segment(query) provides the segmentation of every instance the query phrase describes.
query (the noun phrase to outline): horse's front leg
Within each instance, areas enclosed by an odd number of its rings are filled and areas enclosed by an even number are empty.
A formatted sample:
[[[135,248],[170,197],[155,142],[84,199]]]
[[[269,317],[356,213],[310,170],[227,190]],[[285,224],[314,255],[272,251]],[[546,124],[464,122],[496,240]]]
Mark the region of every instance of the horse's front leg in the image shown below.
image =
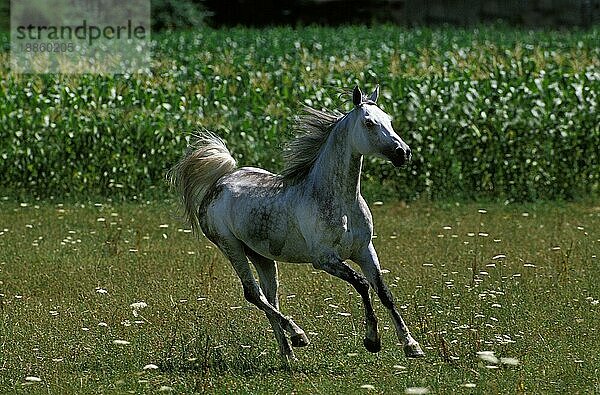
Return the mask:
[[[377,254],[372,243],[369,243],[355,260],[358,263],[367,279],[376,292],[382,303],[390,312],[395,326],[398,337],[403,344],[405,355],[410,358],[422,357],[424,354],[418,342],[413,339],[408,328],[395,305],[392,295],[387,286],[383,281]]]
[[[351,284],[361,296],[365,310],[366,334],[363,342],[366,349],[371,352],[375,353],[380,351],[381,347],[380,339],[377,328],[377,320],[372,305],[369,293],[369,283],[363,275],[357,272],[334,254],[330,254],[323,257],[316,259],[313,265],[315,268],[320,269]]]

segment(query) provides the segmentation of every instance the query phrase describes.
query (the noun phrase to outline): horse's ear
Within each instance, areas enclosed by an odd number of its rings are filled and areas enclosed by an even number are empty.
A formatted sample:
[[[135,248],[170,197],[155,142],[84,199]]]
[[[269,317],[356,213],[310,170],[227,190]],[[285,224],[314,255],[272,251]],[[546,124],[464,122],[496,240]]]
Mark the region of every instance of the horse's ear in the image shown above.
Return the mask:
[[[369,99],[373,102],[376,103],[378,99],[379,93],[379,85],[377,84]]]
[[[357,84],[353,90],[353,103],[355,106],[359,106],[362,102],[363,96],[362,92]]]

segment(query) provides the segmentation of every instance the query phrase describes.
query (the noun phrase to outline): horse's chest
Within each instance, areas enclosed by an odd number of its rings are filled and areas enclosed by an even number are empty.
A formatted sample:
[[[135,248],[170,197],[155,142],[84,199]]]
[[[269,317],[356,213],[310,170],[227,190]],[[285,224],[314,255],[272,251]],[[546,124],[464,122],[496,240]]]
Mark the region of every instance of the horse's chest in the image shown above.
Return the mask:
[[[339,255],[345,259],[350,256],[355,244],[357,232],[356,225],[352,219],[352,218],[347,215],[341,215],[331,219],[325,225],[326,228],[324,233],[325,237],[325,243],[337,251]]]
[[[350,256],[354,248],[355,240],[353,229],[350,225],[347,216],[343,216],[341,223],[341,229],[339,245],[339,252],[342,257],[346,259]]]

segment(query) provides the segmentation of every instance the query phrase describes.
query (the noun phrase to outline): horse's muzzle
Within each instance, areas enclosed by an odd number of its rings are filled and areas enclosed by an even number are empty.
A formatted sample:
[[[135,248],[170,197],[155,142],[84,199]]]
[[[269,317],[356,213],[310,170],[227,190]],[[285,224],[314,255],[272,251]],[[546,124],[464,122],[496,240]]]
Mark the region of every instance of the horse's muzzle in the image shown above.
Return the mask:
[[[410,148],[407,146],[402,147],[397,147],[389,158],[395,167],[399,167],[404,165],[410,161],[412,157],[412,153]]]

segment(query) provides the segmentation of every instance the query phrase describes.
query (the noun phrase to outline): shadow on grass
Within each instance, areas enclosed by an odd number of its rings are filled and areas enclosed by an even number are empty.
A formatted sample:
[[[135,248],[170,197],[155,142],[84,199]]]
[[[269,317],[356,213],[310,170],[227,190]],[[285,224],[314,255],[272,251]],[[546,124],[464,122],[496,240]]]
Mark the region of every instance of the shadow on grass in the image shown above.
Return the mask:
[[[187,373],[194,373],[203,376],[229,374],[246,377],[292,371],[290,365],[282,360],[278,354],[261,350],[257,347],[244,346],[250,344],[255,344],[257,339],[242,332],[232,324],[220,331],[226,335],[218,341],[213,338],[202,325],[202,318],[198,317],[191,332],[187,327],[185,331],[176,326],[170,333],[165,336],[166,341],[159,360],[157,364],[161,371],[174,374]]]

